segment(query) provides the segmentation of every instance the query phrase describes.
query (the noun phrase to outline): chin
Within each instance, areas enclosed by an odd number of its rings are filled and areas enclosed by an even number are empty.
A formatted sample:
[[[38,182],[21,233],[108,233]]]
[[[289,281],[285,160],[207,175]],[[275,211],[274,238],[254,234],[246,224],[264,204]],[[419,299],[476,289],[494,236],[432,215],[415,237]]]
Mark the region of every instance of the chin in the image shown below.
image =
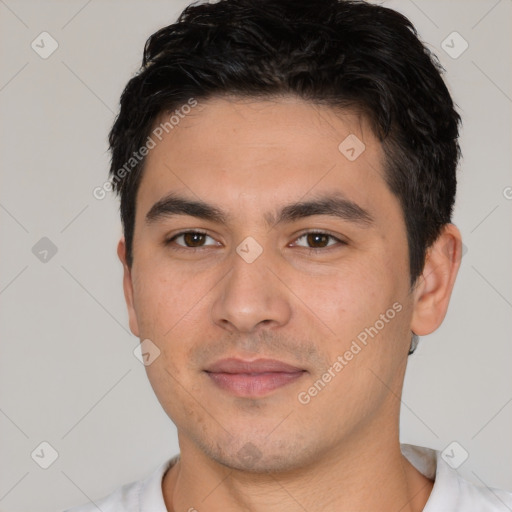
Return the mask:
[[[258,441],[255,436],[250,438],[253,440],[240,440],[223,447],[218,445],[212,446],[204,446],[203,450],[209,458],[230,469],[251,473],[282,473],[295,470],[305,466],[309,463],[308,451],[301,440],[294,442],[289,439],[285,440],[276,440],[272,443],[263,437]]]

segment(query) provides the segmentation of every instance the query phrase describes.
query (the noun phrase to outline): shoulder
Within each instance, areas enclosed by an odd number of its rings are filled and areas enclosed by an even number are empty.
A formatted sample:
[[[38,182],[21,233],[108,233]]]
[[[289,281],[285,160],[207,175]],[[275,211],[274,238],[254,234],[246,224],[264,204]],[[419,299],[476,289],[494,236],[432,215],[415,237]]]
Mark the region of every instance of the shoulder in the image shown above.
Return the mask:
[[[465,479],[447,462],[450,458],[444,459],[441,452],[428,448],[405,444],[401,446],[402,453],[416,468],[419,472],[435,482],[430,496],[422,512],[510,512],[512,508],[512,493],[504,490],[488,487],[484,483],[477,485]]]
[[[512,511],[512,492],[485,486],[485,484],[477,485],[462,478],[457,472],[452,480],[453,490],[453,500],[454,510],[458,510],[466,512],[485,512]],[[435,508],[432,512],[436,512]],[[452,471],[455,470],[448,468]]]
[[[139,510],[138,498],[142,484],[142,481],[136,481],[122,486],[109,495],[80,506],[74,507],[63,512],[98,512],[98,509],[104,512],[135,512]]]
[[[86,504],[78,506],[66,510],[63,512],[98,512],[99,509],[102,512],[138,512],[141,510],[151,510],[154,512],[167,512],[164,502],[162,491],[162,479],[168,469],[174,465],[179,456],[175,456],[162,464],[148,476],[144,479],[128,483],[120,487],[110,494],[100,499],[91,500]]]

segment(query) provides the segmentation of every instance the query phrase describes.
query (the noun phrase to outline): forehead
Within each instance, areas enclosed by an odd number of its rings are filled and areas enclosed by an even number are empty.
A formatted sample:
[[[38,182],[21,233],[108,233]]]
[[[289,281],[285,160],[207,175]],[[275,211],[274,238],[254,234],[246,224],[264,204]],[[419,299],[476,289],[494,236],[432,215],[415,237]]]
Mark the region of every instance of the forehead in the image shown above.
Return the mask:
[[[234,149],[235,143],[245,149],[257,147],[270,151],[288,151],[288,158],[297,155],[297,159],[302,160],[302,154],[307,153],[316,158],[320,157],[318,146],[321,138],[321,146],[327,146],[338,151],[329,152],[331,157],[339,157],[338,146],[347,135],[352,134],[376,147],[380,146],[363,115],[352,110],[337,108],[306,101],[293,96],[263,99],[223,96],[200,101],[196,107],[179,118],[175,115],[163,114],[156,120],[155,126],[165,127],[166,121],[173,116],[173,126],[168,126],[158,146],[164,151],[167,143],[174,146],[185,144],[187,151],[190,143],[194,145],[195,153],[199,154],[204,150],[221,158],[227,158]],[[152,155],[160,153],[157,148]],[[224,138],[230,133],[230,139]]]
[[[198,100],[198,105],[164,132],[146,158],[144,173],[138,193],[139,214],[145,214],[154,203],[169,192],[180,190],[191,196],[212,198],[218,204],[261,207],[266,203],[303,198],[311,194],[337,191],[363,205],[373,202],[376,196],[389,194],[383,175],[384,155],[380,144],[373,134],[365,118],[353,112],[336,110],[324,105],[316,105],[294,97],[266,99],[219,97],[203,101]],[[167,114],[160,117],[155,126],[166,126]]]

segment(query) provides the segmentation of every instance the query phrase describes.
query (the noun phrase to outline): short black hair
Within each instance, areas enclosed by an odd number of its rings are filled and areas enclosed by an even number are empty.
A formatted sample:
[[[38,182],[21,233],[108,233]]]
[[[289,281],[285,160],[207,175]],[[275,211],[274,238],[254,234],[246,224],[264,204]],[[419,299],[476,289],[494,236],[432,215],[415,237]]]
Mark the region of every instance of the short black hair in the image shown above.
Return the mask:
[[[144,146],[156,122],[162,115],[195,101],[226,95],[261,99],[292,95],[309,102],[355,110],[363,114],[381,143],[385,156],[385,178],[390,189],[400,201],[407,231],[411,285],[422,272],[427,250],[440,234],[442,226],[451,221],[456,189],[456,167],[461,154],[458,142],[459,115],[441,75],[445,71],[437,58],[419,39],[416,29],[405,16],[391,9],[357,0],[221,0],[215,3],[193,3],[183,11],[176,22],[154,33],[146,42],[141,68],[125,87],[120,100],[120,112],[108,136],[112,155],[110,171],[112,186],[121,198],[120,211],[126,243],[127,264],[131,267],[137,193],[144,167],[145,158],[133,159],[134,153]],[[128,173],[125,164],[133,161]]]

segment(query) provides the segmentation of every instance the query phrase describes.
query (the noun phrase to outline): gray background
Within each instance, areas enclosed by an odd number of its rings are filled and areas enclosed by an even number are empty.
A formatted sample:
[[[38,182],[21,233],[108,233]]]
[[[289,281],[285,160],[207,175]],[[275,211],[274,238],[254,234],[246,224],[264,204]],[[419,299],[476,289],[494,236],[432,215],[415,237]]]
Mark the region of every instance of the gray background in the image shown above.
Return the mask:
[[[147,380],[144,367],[132,354],[138,340],[129,332],[116,245],[121,232],[117,200],[110,195],[99,201],[91,193],[106,180],[109,160],[106,137],[115,114],[122,88],[140,63],[144,41],[155,30],[174,21],[187,1],[42,1],[0,0],[0,130],[1,183],[0,198],[1,243],[0,288],[1,348],[0,373],[0,511],[55,511],[100,497],[122,484],[143,477],[178,450],[175,428],[160,407]],[[510,377],[512,308],[511,239],[512,177],[510,173],[512,0],[452,1],[387,1],[385,4],[406,14],[447,69],[447,81],[465,121],[461,142],[463,153],[455,218],[467,247],[447,318],[437,333],[422,339],[417,353],[411,358],[406,379],[401,422],[403,441],[442,449],[456,440],[470,455],[458,470],[472,482],[512,489],[512,381]],[[30,46],[43,30],[49,32],[60,47],[45,60]],[[30,455],[45,440],[58,452],[58,459],[47,469],[42,469]],[[455,59],[443,50],[441,43],[455,30],[470,44],[467,50]],[[58,252],[37,256],[31,250],[43,236],[51,240]],[[49,450],[42,447],[37,462],[48,462]],[[461,41],[452,38],[452,52],[461,49]]]

